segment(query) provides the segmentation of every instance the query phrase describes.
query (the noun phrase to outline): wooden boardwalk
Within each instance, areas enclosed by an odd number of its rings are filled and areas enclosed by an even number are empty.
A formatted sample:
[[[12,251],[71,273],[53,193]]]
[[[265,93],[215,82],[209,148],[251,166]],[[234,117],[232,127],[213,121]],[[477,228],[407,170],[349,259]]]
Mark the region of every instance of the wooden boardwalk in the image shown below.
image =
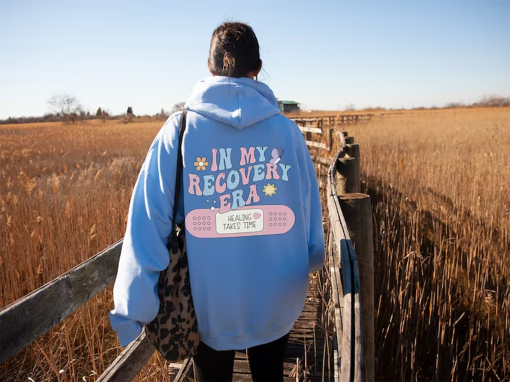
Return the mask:
[[[325,337],[321,322],[322,312],[322,300],[320,296],[318,281],[315,279],[310,281],[306,303],[300,317],[292,329],[287,348],[284,364],[284,371],[285,381],[296,381],[297,358],[299,360],[299,381],[322,381],[322,371]],[[247,382],[252,381],[248,360],[245,352],[236,352],[233,381],[240,381]],[[325,376],[324,380],[328,381],[328,368],[327,363],[328,359],[326,354]],[[308,371],[306,378],[303,378],[305,373],[305,366]],[[331,378],[333,378],[333,373],[331,370]]]
[[[319,292],[319,273],[316,278],[310,280],[307,296],[307,301],[299,318],[291,331],[284,361],[284,381],[288,382],[305,381],[315,382],[334,381],[333,358],[333,341],[331,335],[329,345],[325,345],[325,331],[321,322],[323,315],[322,299]],[[251,382],[252,378],[246,351],[240,351],[235,354],[233,381]],[[169,379],[174,382],[188,382],[193,381],[193,369],[191,360],[187,360],[181,369],[174,378]]]

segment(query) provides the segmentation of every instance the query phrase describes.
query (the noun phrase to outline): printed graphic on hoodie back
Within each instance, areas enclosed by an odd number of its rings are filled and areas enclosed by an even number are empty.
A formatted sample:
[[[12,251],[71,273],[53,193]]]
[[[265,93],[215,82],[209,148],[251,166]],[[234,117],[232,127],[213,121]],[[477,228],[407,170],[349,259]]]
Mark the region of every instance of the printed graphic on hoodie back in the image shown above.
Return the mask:
[[[189,172],[189,185],[186,191],[190,195],[204,199],[210,208],[196,209],[187,214],[185,224],[188,232],[197,237],[204,238],[215,238],[282,234],[288,232],[294,224],[295,216],[292,210],[287,206],[266,204],[273,196],[278,194],[279,183],[289,181],[289,172],[291,166],[281,162],[285,151],[281,148],[274,148],[270,151],[268,146],[241,147],[237,153],[233,152],[232,148],[213,148],[209,154],[202,157],[197,157],[194,163],[194,171]]]

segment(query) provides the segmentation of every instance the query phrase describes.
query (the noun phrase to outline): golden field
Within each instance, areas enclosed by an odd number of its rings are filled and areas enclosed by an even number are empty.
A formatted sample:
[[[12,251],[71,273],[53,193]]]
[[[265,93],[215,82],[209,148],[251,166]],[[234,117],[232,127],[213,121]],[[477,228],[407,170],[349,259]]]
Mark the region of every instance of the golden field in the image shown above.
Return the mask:
[[[431,380],[448,381],[467,380],[510,381],[510,114],[510,109],[491,109],[472,110],[460,109],[430,113],[408,113],[387,119],[375,118],[369,123],[348,126],[349,135],[354,136],[361,149],[362,191],[371,194],[373,213],[375,277],[376,357],[376,375],[382,380]]]
[[[159,122],[120,124],[116,122],[103,123],[94,121],[84,125],[38,124],[0,126],[0,154],[1,166],[0,199],[1,210],[0,217],[0,307],[5,306],[68,270],[123,237],[131,193],[141,165],[152,141],[163,123]],[[109,324],[108,311],[113,308],[111,285],[68,318],[15,357],[2,365],[0,376],[1,381],[27,381],[29,377],[36,381],[94,381],[122,350]],[[155,355],[141,374],[140,380],[159,380],[153,375],[165,376],[161,369],[166,364]]]
[[[376,279],[376,376],[383,380],[510,380],[510,236],[510,109],[460,109],[405,113],[345,127],[361,146],[362,190],[372,196]],[[148,148],[163,122],[121,124],[114,121],[105,123],[93,121],[83,125],[37,124],[0,126],[0,308],[5,306],[68,270],[121,238],[124,232],[131,191]],[[114,332],[110,328],[108,313],[113,307],[111,286],[1,367],[0,381],[94,381],[121,351]],[[168,381],[165,361],[155,354],[136,380]]]

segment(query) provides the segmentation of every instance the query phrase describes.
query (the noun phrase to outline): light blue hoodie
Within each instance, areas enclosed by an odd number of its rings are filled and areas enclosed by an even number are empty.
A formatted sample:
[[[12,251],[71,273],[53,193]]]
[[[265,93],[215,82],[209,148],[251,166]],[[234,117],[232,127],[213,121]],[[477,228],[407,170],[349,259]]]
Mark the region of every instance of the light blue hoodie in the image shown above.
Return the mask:
[[[296,124],[280,114],[276,99],[268,86],[248,78],[229,78],[217,76],[208,78],[198,83],[185,106],[188,110],[186,130],[183,141],[183,184],[177,222],[185,220],[191,287],[201,341],[216,350],[245,349],[275,340],[289,332],[303,309],[309,280],[308,273],[322,268],[324,260],[324,238],[319,191],[314,167],[302,134]],[[171,115],[150,147],[133,192],[114,291],[115,309],[110,312],[111,326],[118,334],[121,346],[125,346],[140,334],[142,326],[153,320],[159,308],[157,285],[159,273],[168,266],[169,257],[166,245],[172,225],[179,120],[181,112]]]

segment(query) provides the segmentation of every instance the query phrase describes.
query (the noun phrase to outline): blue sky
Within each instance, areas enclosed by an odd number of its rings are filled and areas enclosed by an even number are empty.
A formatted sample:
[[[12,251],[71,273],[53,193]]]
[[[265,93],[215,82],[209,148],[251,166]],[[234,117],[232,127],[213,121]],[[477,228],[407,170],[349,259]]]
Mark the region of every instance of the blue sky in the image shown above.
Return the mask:
[[[53,94],[65,92],[76,96],[84,107],[94,113],[99,106],[117,114],[132,106],[135,114],[154,114],[164,108],[169,111],[175,103],[186,100],[196,82],[209,75],[206,64],[212,31],[225,20],[236,20],[249,23],[258,35],[265,72],[258,78],[270,86],[278,98],[296,100],[308,109],[341,109],[351,103],[356,107],[379,106],[396,108],[441,105],[452,101],[473,102],[485,94],[510,95],[510,1],[465,0],[335,1],[149,1],[81,0],[51,1],[0,0],[0,117],[42,115],[49,111],[47,101]]]

